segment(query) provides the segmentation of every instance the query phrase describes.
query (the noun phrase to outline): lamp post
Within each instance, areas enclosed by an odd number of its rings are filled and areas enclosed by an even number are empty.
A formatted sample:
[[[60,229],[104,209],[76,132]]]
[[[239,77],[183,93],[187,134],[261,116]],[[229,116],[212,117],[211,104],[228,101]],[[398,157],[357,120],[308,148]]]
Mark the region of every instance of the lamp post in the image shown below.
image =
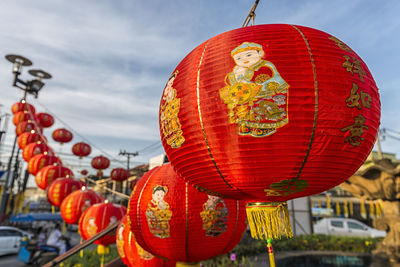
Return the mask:
[[[22,71],[22,67],[32,65],[32,61],[24,57],[19,55],[10,54],[5,56],[6,59],[13,64],[12,72],[14,76],[12,85],[24,91],[24,95],[21,102],[25,103],[27,94],[32,94],[36,99],[38,96],[38,94],[45,84],[43,81],[45,79],[50,79],[52,76],[48,73],[42,70],[38,69],[32,69],[28,71],[29,74],[35,77],[34,79],[25,81],[20,78]],[[12,162],[14,155],[16,144],[17,137],[16,135],[14,142],[10,158],[8,164],[7,168],[7,172],[2,196],[0,206],[0,222],[2,222],[5,217],[5,211],[10,194],[12,194],[13,187],[9,185],[14,185],[15,174],[11,177],[12,181],[10,183],[10,177]],[[18,158],[18,153],[16,153],[15,160],[17,164]]]

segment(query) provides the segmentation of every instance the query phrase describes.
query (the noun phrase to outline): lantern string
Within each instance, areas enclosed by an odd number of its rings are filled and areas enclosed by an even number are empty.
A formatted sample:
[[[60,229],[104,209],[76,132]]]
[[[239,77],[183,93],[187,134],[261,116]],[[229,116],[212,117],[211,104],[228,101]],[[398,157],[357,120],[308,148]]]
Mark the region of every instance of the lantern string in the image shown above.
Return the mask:
[[[256,0],[254,4],[248,14],[244,22],[243,23],[242,27],[247,27],[250,22],[251,22],[251,26],[255,25],[254,24],[254,21],[256,16],[255,11],[260,0]]]

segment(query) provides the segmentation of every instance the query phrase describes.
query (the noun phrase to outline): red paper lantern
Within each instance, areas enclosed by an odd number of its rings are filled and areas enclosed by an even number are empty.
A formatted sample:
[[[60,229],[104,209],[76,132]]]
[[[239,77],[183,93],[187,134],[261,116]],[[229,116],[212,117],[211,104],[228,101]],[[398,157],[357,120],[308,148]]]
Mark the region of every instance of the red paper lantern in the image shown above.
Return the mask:
[[[196,48],[179,64],[165,87],[160,106],[160,129],[163,144],[167,155],[177,172],[189,182],[204,190],[218,194],[248,201],[249,221],[253,236],[280,237],[280,232],[269,225],[268,220],[254,233],[256,224],[252,218],[262,213],[270,213],[280,217],[286,200],[319,193],[343,182],[359,168],[370,152],[376,139],[380,116],[380,101],[377,87],[366,65],[357,54],[337,38],[318,30],[294,25],[260,25],[237,29],[219,35],[210,39]],[[287,217],[282,217],[290,228]]]
[[[88,171],[85,169],[84,168],[81,172],[81,174],[85,176],[86,175],[88,174]]]
[[[47,113],[37,113],[36,116],[37,120],[38,120],[40,125],[45,128],[51,127],[54,123],[54,117]]]
[[[16,126],[20,123],[24,121],[31,121],[35,120],[35,115],[30,113],[26,111],[21,111],[14,114],[12,121],[15,126]]]
[[[24,122],[20,122],[16,127],[16,135],[19,136],[23,133],[28,132],[32,132],[30,133],[37,132],[42,132],[42,130],[39,125],[33,122],[29,121],[22,121]]]
[[[80,142],[73,145],[72,150],[73,154],[77,156],[81,159],[83,157],[88,156],[91,152],[91,147],[90,145],[83,142]]]
[[[39,142],[37,143],[31,143],[27,145],[24,149],[22,153],[22,155],[25,161],[29,162],[31,158],[37,155],[41,154],[45,154],[54,156],[54,152],[52,150],[48,145],[44,143]]]
[[[129,176],[129,171],[123,168],[114,168],[111,172],[110,176],[112,180],[116,181],[121,182],[125,181]]]
[[[119,254],[125,265],[132,267],[136,266],[149,267],[161,267],[174,266],[177,264],[172,261],[166,261],[160,258],[155,257],[150,253],[141,248],[139,244],[135,241],[133,233],[130,230],[128,221],[125,215],[117,229],[116,244],[117,250]]]
[[[38,171],[35,177],[35,180],[38,187],[44,190],[55,180],[61,178],[66,178],[73,177],[74,175],[72,171],[68,168],[61,165],[50,165],[44,167]]]
[[[47,197],[49,202],[53,205],[59,207],[64,199],[71,193],[82,188],[86,184],[80,180],[76,180],[72,178],[59,178],[50,183],[50,184],[47,190]]]
[[[103,202],[104,198],[95,192],[95,191],[84,188],[71,193],[66,197],[65,197],[61,204],[60,209],[61,215],[63,219],[66,223],[73,224],[77,224],[79,219],[85,210],[94,204]]]
[[[34,106],[23,101],[24,102],[18,102],[13,104],[11,108],[12,113],[15,114],[19,112],[26,111],[29,113],[34,114],[35,114],[35,110]]]
[[[20,134],[17,139],[18,146],[22,149],[23,149],[29,144],[33,143],[46,141],[46,137],[42,136],[35,132],[33,133],[29,132],[25,132],[21,134]]]
[[[106,157],[99,155],[101,156],[97,156],[92,159],[91,164],[93,168],[98,170],[98,171],[97,175],[100,177],[104,176],[103,175],[102,169],[103,170],[108,168],[110,164],[110,160]]]
[[[44,154],[39,154],[34,156],[29,160],[28,164],[28,168],[27,168],[29,173],[35,175],[43,168],[46,166],[51,165],[58,164],[58,165],[62,164],[61,160],[58,157],[51,155],[43,153]]]
[[[109,226],[121,220],[125,216],[126,212],[126,208],[120,205],[112,203],[98,203],[88,208],[84,213],[79,221],[79,232],[83,239],[87,240],[103,230]],[[93,242],[96,244],[106,246],[115,243],[116,239],[116,234],[109,234]]]
[[[54,130],[52,134],[52,138],[57,142],[60,142],[61,144],[66,143],[71,141],[73,137],[73,134],[68,130],[63,128],[59,128],[59,129]]]
[[[130,196],[128,218],[136,240],[141,247],[154,255],[175,261],[186,262],[197,262],[226,253],[233,249],[240,240],[243,232],[246,228],[246,218],[244,202],[211,196],[196,190],[177,175],[170,164],[166,164],[161,167],[157,167],[148,172],[137,182],[135,192]]]

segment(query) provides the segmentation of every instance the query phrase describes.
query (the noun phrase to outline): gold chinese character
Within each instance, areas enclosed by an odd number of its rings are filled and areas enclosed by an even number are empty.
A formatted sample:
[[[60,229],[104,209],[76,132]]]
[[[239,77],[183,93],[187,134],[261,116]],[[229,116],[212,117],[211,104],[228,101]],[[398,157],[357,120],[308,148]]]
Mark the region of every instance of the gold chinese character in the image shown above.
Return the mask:
[[[346,103],[348,107],[353,108],[351,107],[356,107],[359,109],[361,109],[361,106],[359,102],[360,98],[360,93],[359,95],[358,90],[359,88],[357,84],[353,83],[353,86],[351,90],[350,95],[346,100]]]
[[[351,52],[353,51],[344,43],[335,37],[333,36],[332,36],[328,38],[332,40],[337,44],[337,46],[343,50]]]
[[[356,147],[359,146],[364,139],[364,138],[360,136],[364,133],[364,128],[366,131],[369,127],[364,125],[364,124],[366,120],[364,116],[360,115],[356,117],[354,117],[354,124],[341,129],[342,132],[346,132],[348,131],[350,132],[350,136],[345,139],[345,142],[347,142]]]
[[[363,106],[367,108],[371,108],[371,103],[372,99],[370,95],[368,93],[361,91],[361,101]]]
[[[364,77],[366,74],[366,72],[362,69],[361,64],[361,63],[358,59],[351,57],[347,55],[342,56],[347,60],[342,64],[343,67],[353,75],[354,73],[359,74],[360,79],[363,83],[364,81]],[[354,62],[351,62],[351,58],[352,60]]]

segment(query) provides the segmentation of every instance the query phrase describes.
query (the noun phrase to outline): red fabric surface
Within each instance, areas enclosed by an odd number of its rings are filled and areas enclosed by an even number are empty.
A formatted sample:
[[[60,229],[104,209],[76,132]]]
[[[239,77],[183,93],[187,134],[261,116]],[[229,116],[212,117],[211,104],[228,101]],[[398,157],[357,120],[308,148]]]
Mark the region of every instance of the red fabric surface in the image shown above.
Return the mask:
[[[37,112],[36,117],[42,127],[46,128],[50,127],[54,124],[54,120],[53,116],[47,113],[38,113]]]
[[[91,153],[91,146],[89,144],[82,142],[80,142],[73,145],[72,150],[73,154],[80,157],[81,158],[87,156]]]
[[[19,123],[18,124],[16,127],[16,135],[19,136],[23,133],[28,132],[32,132],[30,131],[35,130],[35,132],[39,132],[38,131],[42,132],[42,130],[40,126],[36,123],[32,122],[30,120],[28,121],[23,121]]]
[[[61,215],[65,222],[71,224],[77,224],[81,216],[86,209],[95,204],[103,202],[104,198],[92,190],[86,189],[82,189],[73,192],[68,195],[62,202],[60,208]]]
[[[114,180],[120,182],[125,181],[129,176],[129,171],[123,168],[114,168],[111,172],[110,176],[112,180]]]
[[[95,169],[100,170],[106,169],[108,168],[110,164],[110,160],[106,157],[100,155],[93,158],[91,162],[91,166]]]
[[[17,102],[18,103],[14,103],[11,108],[12,113],[15,114],[22,111],[29,111],[33,114],[35,113],[35,109],[33,105],[27,103]]]
[[[153,169],[147,173],[138,181],[134,192],[131,196],[128,209],[128,216],[131,230],[134,234],[135,239],[142,248],[154,255],[175,261],[188,262],[197,262],[229,252],[239,242],[243,232],[246,228],[245,218],[246,218],[244,203],[239,201],[223,199],[207,195],[196,190],[177,175],[170,164],[166,164]]]
[[[73,177],[74,175],[72,171],[68,168],[60,165],[50,165],[44,167],[38,171],[35,177],[35,181],[38,187],[44,190],[55,180],[59,178],[65,178]]]
[[[367,66],[355,52],[329,34],[307,27],[277,24],[252,26],[229,31],[214,37],[199,46],[183,59],[173,72],[176,76],[164,90],[160,105],[160,132],[165,151],[175,170],[188,182],[214,194],[251,201],[281,201],[318,193],[340,184],[351,176],[363,163],[373,147],[380,121],[380,101],[377,87]],[[235,52],[242,48],[245,42],[255,43],[261,47],[264,55],[259,58],[260,68],[246,67],[235,61]],[[239,125],[249,125],[258,121],[269,125],[275,121],[284,123],[275,127],[267,126],[268,136],[253,136]],[[276,91],[264,89],[264,85],[273,85],[279,75],[284,82],[275,82],[280,86]],[[277,68],[272,78],[271,69],[260,60],[265,60]],[[268,79],[263,82],[254,83],[261,73]],[[361,115],[366,120],[357,126],[356,121]],[[288,89],[279,92],[286,82]],[[248,97],[249,89],[256,97]],[[360,98],[350,100],[352,94]],[[262,51],[253,49],[260,56]],[[229,77],[235,77],[232,82]]]
[[[50,203],[55,206],[60,207],[61,204],[65,197],[66,197],[71,193],[82,188],[86,184],[80,180],[76,180],[72,178],[57,178],[51,182],[47,189],[47,198]]]
[[[45,141],[46,140],[42,140],[41,136],[37,133],[35,133],[25,132],[18,136],[17,141],[18,144],[21,149],[23,149],[29,144],[41,141]],[[45,139],[44,135],[43,138],[44,139]]]
[[[61,160],[57,157],[49,154],[39,154],[34,156],[29,160],[27,169],[30,174],[35,175],[43,168],[49,165],[60,165],[62,164]]]
[[[54,130],[52,134],[52,138],[57,142],[64,143],[70,142],[72,139],[73,138],[73,134],[68,130],[64,128],[61,128]]]
[[[126,208],[120,205],[112,203],[98,203],[90,207],[84,212],[79,221],[79,232],[83,239],[87,240],[103,230],[109,226],[120,220],[125,216],[126,212]],[[111,233],[101,238],[94,242],[95,244],[107,246],[116,242],[116,235]]]
[[[16,126],[21,122],[31,120],[29,121],[33,121],[36,117],[35,114],[32,113],[32,116],[29,112],[25,111],[21,111],[16,113],[15,113],[12,119],[13,124]]]
[[[53,155],[54,153],[50,147],[44,143],[39,142],[37,143],[32,143],[28,144],[24,149],[23,148],[22,155],[25,161],[29,162],[31,158],[39,154],[47,153],[49,155]],[[22,136],[21,134],[20,138]]]

